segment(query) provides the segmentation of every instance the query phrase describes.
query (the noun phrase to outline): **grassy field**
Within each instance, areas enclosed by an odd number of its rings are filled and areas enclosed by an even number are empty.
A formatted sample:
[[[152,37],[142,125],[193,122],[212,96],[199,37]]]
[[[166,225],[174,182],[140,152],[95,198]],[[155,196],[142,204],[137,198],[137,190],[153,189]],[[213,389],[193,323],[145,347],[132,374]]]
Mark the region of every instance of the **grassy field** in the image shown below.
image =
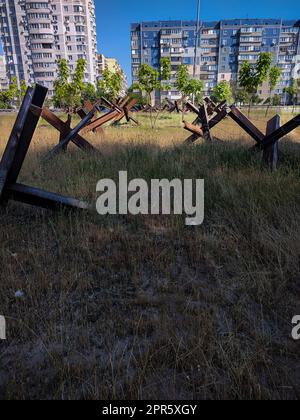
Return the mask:
[[[73,147],[46,164],[41,162],[44,154],[57,143],[58,133],[41,121],[20,177],[21,182],[95,202],[97,180],[104,178],[118,179],[118,171],[127,170],[130,178],[205,178],[205,221],[203,226],[187,228],[181,216],[100,217],[95,213],[52,213],[12,202],[0,212],[1,229],[0,312],[7,320],[7,341],[0,341],[0,398],[5,399],[193,399],[298,399],[300,395],[300,343],[291,339],[292,317],[300,312],[300,157],[300,130],[282,142],[279,170],[273,174],[261,166],[261,156],[247,152],[253,142],[229,119],[214,130],[217,140],[211,145],[200,143],[192,147],[181,144],[189,134],[183,130],[180,116],[164,114],[159,118],[156,130],[150,130],[149,117],[140,115],[141,127],[106,128],[104,138],[93,134],[87,137],[102,153],[88,155]],[[4,148],[15,117],[0,116],[0,156]],[[264,130],[266,118],[257,112],[252,118]],[[16,298],[15,293],[21,289],[24,298]]]

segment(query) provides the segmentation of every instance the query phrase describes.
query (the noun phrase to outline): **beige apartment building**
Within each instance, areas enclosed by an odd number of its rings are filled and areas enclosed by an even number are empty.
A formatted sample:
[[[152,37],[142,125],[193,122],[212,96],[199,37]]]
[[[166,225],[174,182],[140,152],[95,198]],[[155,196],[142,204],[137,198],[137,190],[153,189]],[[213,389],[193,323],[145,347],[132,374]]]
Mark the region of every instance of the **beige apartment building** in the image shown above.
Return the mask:
[[[128,88],[128,84],[127,77],[125,73],[117,59],[104,56],[103,54],[98,54],[98,79],[101,79],[103,74],[104,70],[107,69],[112,72],[121,72],[123,81],[122,86],[122,92],[120,93],[123,97],[125,95]]]
[[[8,88],[8,81],[6,71],[6,63],[5,58],[4,56],[0,56],[0,90],[7,90]]]
[[[75,69],[78,59],[84,58],[87,63],[85,81],[96,84],[98,72],[95,10],[94,0],[41,0],[37,1],[27,0],[0,0],[0,8],[1,18],[0,22],[2,38],[3,50],[5,55],[7,75],[9,79],[16,77],[18,81],[23,80],[30,85],[38,83],[48,87],[50,96],[53,92],[53,82],[57,76],[57,61],[62,58],[68,60],[71,72]]]

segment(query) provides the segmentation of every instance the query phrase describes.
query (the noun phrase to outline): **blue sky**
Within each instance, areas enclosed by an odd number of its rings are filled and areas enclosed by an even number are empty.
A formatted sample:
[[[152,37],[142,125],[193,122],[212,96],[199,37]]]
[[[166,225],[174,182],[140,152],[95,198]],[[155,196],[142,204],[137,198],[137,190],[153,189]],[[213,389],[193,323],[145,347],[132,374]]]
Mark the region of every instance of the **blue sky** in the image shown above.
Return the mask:
[[[110,57],[116,57],[120,62],[129,77],[130,75],[130,23],[144,20],[195,19],[196,15],[196,8],[197,0],[125,0],[95,0],[97,21],[98,47],[99,51]],[[201,0],[201,19],[206,20],[218,20],[228,18],[271,18],[300,19],[300,0],[250,0],[246,1],[240,0]]]
[[[197,0],[151,0],[147,1],[143,0],[95,0],[97,17],[98,49],[106,55],[118,58],[126,73],[130,76],[130,23],[145,20],[192,19],[196,19],[196,10]],[[218,20],[228,18],[267,18],[300,19],[300,0],[227,0],[202,0],[201,11],[201,19],[206,20]]]

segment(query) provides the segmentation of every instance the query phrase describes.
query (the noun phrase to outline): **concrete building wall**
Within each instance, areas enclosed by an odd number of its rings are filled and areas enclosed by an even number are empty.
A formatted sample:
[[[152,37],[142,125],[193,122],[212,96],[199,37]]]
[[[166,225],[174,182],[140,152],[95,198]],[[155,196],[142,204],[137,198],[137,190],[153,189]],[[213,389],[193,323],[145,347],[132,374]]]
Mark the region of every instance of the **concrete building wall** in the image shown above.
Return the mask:
[[[71,71],[75,68],[78,59],[83,58],[88,62],[85,77],[86,82],[95,83],[97,78],[96,37],[95,9],[93,0],[42,0],[38,1],[26,0],[0,0],[1,14],[2,18],[0,22],[2,37],[3,48],[7,63],[8,78],[16,77],[18,81],[23,80],[28,84],[39,83],[49,88],[50,96],[53,92],[53,82],[57,74],[57,61],[62,58],[68,59]]]
[[[172,62],[172,83],[175,83],[176,70],[180,64],[187,64],[191,75],[193,73],[195,46],[197,47],[196,76],[204,81],[205,94],[209,95],[216,84],[222,80],[231,81],[237,81],[240,68],[245,60],[255,63],[261,52],[271,52],[274,57],[274,63],[280,66],[282,70],[282,76],[275,93],[284,96],[284,88],[290,86],[292,78],[300,78],[300,20],[286,21],[279,19],[237,19],[215,22],[201,22],[200,32],[196,46],[196,21],[167,21],[135,23],[131,25],[131,34],[132,78],[136,82],[139,66],[146,62],[159,70],[160,57],[170,57]],[[168,96],[174,99],[178,97],[175,87]],[[264,97],[268,96],[267,88],[263,86],[260,93]],[[162,99],[168,93],[163,93],[162,98],[156,93],[156,100]]]
[[[6,67],[6,63],[5,58],[4,56],[0,56],[0,90],[7,90],[8,88],[8,83]]]

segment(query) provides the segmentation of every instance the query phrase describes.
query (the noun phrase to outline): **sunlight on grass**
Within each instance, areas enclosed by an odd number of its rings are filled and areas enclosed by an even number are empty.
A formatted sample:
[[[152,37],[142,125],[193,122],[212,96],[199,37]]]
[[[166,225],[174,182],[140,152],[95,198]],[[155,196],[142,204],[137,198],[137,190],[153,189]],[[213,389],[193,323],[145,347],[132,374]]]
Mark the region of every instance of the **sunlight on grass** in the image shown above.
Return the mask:
[[[20,177],[22,182],[57,192],[94,201],[96,197],[96,182],[103,177],[117,180],[119,171],[127,169],[129,177],[154,178],[205,178],[205,221],[202,227],[186,228],[183,217],[100,217],[93,213],[52,213],[14,203],[0,211],[1,230],[0,313],[9,316],[9,345],[0,347],[0,394],[6,398],[32,398],[151,399],[258,398],[296,398],[299,393],[299,345],[290,339],[292,317],[299,308],[300,216],[300,130],[280,144],[281,155],[278,171],[272,173],[262,167],[260,154],[250,154],[248,150],[254,142],[229,119],[221,123],[213,132],[217,140],[211,144],[182,145],[189,134],[182,127],[182,115],[162,114],[155,130],[150,130],[148,115],[138,114],[140,126],[106,127],[104,137],[92,134],[86,137],[101,153],[86,154],[74,146],[45,164],[41,158],[58,142],[59,134],[41,120]],[[10,116],[0,116],[1,141],[0,154],[2,154],[15,118]],[[263,131],[266,121],[264,115],[255,113],[251,116]],[[24,298],[15,300],[17,290],[24,291]],[[284,122],[292,115],[283,115]]]

